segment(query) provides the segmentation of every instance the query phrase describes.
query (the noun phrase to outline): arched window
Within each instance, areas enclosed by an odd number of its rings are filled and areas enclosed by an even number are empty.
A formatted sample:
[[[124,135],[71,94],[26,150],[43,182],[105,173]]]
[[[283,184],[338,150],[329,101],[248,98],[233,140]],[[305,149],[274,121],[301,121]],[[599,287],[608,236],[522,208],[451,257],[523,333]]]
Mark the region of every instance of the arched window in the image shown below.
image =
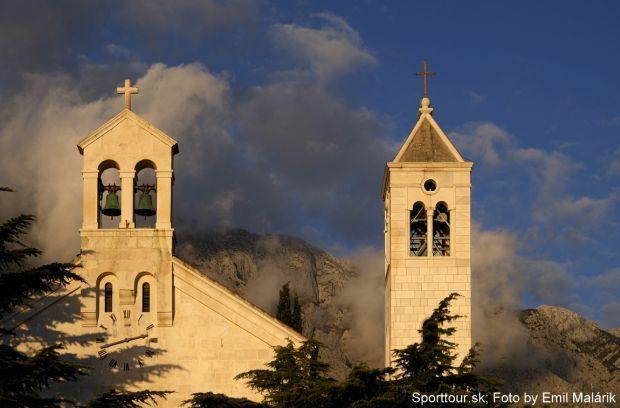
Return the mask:
[[[410,256],[427,256],[427,213],[424,204],[420,202],[416,202],[410,212]]]
[[[433,256],[450,256],[450,214],[446,204],[444,203],[438,203],[434,211],[433,218]]]
[[[143,283],[142,288],[142,311],[143,313],[150,312],[150,284],[148,283]]]
[[[156,168],[154,163],[149,160],[142,160],[136,164],[135,190],[134,201],[135,222],[137,228],[155,228],[156,222],[157,195],[156,176]]]
[[[104,289],[104,311],[107,313],[112,312],[113,304],[113,289],[112,284],[108,282],[108,283],[105,284]]]
[[[119,218],[121,214],[121,193],[119,167],[117,163],[111,160],[106,160],[99,165],[98,190],[98,222],[99,228],[118,228]]]

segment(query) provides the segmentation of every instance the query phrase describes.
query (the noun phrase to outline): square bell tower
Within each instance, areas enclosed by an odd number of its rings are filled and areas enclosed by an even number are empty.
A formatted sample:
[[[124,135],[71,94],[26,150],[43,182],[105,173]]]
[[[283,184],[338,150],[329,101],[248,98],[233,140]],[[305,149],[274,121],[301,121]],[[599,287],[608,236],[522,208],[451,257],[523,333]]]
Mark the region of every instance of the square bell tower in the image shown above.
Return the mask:
[[[126,80],[124,86],[116,90],[125,95],[125,108],[107,122],[78,143],[78,149],[83,157],[83,222],[80,231],[81,242],[80,273],[87,282],[82,292],[81,318],[84,326],[116,325],[125,326],[155,324],[159,326],[170,326],[173,322],[173,293],[172,270],[173,242],[172,211],[173,158],[178,152],[177,142],[131,110],[131,95],[139,91]]]
[[[466,162],[433,118],[429,98],[425,95],[421,101],[418,121],[394,159],[386,164],[382,188],[382,198],[384,202],[385,266],[385,366],[393,366],[393,352],[421,340],[418,331],[440,301],[451,293],[456,292],[461,295],[452,305],[451,312],[464,316],[453,323],[457,330],[452,340],[459,345],[457,349],[460,360],[466,355],[471,345],[471,266],[470,175],[473,163]]]

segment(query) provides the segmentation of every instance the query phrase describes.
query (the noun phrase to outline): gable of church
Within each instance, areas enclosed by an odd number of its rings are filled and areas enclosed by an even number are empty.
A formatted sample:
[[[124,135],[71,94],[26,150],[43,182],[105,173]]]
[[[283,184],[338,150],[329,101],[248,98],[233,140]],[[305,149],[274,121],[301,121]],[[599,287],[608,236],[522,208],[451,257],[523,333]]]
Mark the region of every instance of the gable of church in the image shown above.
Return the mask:
[[[459,160],[439,133],[427,118],[423,118],[412,138],[406,146],[398,162],[458,162]]]
[[[142,141],[149,140],[172,149],[174,155],[178,152],[178,145],[175,140],[143,118],[129,110],[125,109],[80,141],[77,145],[81,154],[83,154],[85,149],[94,144],[103,144],[104,142],[108,145],[117,141],[115,140],[105,140],[106,138],[113,139],[117,139],[119,134],[123,136],[125,147],[128,142],[133,141],[137,148]],[[134,139],[137,135],[140,139]]]

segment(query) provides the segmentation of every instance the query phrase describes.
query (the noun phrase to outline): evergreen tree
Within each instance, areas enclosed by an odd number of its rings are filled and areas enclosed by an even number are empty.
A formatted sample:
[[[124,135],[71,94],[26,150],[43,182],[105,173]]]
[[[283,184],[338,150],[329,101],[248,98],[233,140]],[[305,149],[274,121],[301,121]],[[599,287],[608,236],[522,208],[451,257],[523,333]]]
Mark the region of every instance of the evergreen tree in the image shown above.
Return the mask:
[[[144,404],[153,405],[157,404],[156,398],[159,397],[165,399],[167,394],[172,393],[169,391],[152,391],[148,390],[133,392],[119,392],[113,389],[98,396],[86,404],[84,408],[141,408]]]
[[[265,404],[282,408],[312,408],[331,407],[332,388],[336,381],[326,375],[330,365],[321,362],[318,357],[321,344],[315,340],[309,340],[301,344],[297,349],[293,344],[289,339],[287,346],[274,346],[275,359],[267,364],[268,369],[261,369],[253,370],[239,374],[234,378],[246,380],[249,386],[265,395]]]
[[[387,376],[395,371],[390,368],[383,369],[371,368],[365,363],[360,363],[352,368],[345,380],[334,386],[331,391],[330,399],[334,407],[342,407],[367,408],[379,406],[377,400],[389,391],[390,383]]]
[[[36,218],[32,215],[23,214],[8,220],[0,225],[0,320],[34,298],[66,285],[73,280],[82,280],[79,276],[71,271],[73,265],[65,263],[53,263],[36,267],[24,268],[27,261],[40,255],[41,251],[28,245],[23,241],[23,237]],[[53,383],[74,381],[81,375],[85,374],[84,368],[62,360],[58,352],[63,347],[59,345],[49,346],[28,354],[19,351],[12,343],[14,334],[10,328],[3,328],[0,334],[0,395],[0,407],[58,407],[65,401],[61,398],[45,397],[40,394]],[[3,192],[12,191],[7,188],[0,188]]]
[[[182,403],[192,408],[268,408],[264,404],[251,401],[245,398],[239,398],[229,397],[223,394],[217,394],[210,392],[205,393],[198,393],[192,394],[192,398],[185,401]]]
[[[297,293],[295,293],[293,299],[293,303],[291,315],[290,326],[294,329],[300,333],[302,333],[303,327],[303,322],[302,311],[301,307]]]
[[[289,281],[287,283],[283,285],[279,292],[279,298],[277,308],[277,312],[276,317],[285,324],[290,325],[291,319],[291,305]]]
[[[281,321],[297,331],[301,333],[303,328],[303,323],[302,310],[297,293],[294,294],[292,303],[291,299],[290,282],[288,282],[281,287],[279,294],[279,298],[276,317]]]
[[[461,316],[450,313],[449,308],[452,301],[460,295],[453,293],[441,301],[430,317],[425,320],[419,332],[421,336],[421,342],[412,344],[401,350],[394,351],[396,365],[398,374],[388,394],[394,401],[394,406],[410,406],[410,396],[413,391],[436,394],[444,392],[452,394],[463,394],[470,395],[476,392],[488,392],[494,390],[500,383],[496,380],[479,375],[473,371],[478,361],[479,345],[475,344],[457,367],[455,363],[457,356],[455,352],[456,344],[447,339],[457,331],[454,327],[444,325],[457,319]]]

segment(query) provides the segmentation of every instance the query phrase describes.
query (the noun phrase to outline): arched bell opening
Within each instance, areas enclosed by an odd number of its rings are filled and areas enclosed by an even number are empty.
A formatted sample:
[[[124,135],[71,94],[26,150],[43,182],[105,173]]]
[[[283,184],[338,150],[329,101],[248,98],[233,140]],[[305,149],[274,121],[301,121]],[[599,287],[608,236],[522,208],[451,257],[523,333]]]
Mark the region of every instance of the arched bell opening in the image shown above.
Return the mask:
[[[450,214],[447,206],[445,203],[441,202],[437,204],[433,214],[433,256],[450,256]]]
[[[427,213],[424,204],[421,202],[416,202],[413,206],[410,212],[410,256],[426,256],[428,252],[427,237],[428,226]]]
[[[98,228],[118,228],[119,221],[121,213],[121,203],[122,197],[119,167],[117,163],[111,160],[106,160],[99,165],[98,186]]]
[[[157,194],[156,177],[156,168],[154,163],[148,160],[142,160],[136,165],[135,174],[134,217],[136,228],[155,228],[156,222]]]

